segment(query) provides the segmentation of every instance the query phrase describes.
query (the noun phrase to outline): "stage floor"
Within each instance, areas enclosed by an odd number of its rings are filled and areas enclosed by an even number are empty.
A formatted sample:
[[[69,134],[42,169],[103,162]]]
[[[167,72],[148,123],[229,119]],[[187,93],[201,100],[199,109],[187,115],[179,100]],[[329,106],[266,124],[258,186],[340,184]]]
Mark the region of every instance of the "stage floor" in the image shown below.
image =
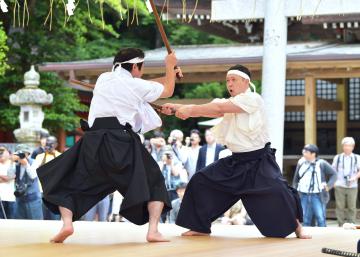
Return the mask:
[[[168,243],[146,243],[145,236],[147,226],[137,226],[127,223],[75,222],[75,233],[63,244],[52,244],[48,243],[49,238],[55,234],[62,225],[59,221],[0,220],[0,257],[11,257],[15,256],[24,257],[56,257],[60,256],[73,257],[111,257],[115,256],[124,257],[139,257],[148,256],[171,257],[209,257],[218,256],[222,257],[243,256],[249,257],[256,256],[275,256],[279,257],[298,256],[308,257],[313,256],[330,256],[321,253],[321,248],[326,247],[355,252],[357,241],[360,237],[360,230],[346,230],[334,227],[322,228],[307,228],[307,231],[313,235],[313,240],[299,240],[292,235],[285,239],[263,238],[254,226],[237,226],[213,225],[213,233],[211,237],[182,237],[178,235],[185,230],[174,225],[166,224],[161,224],[160,231],[172,241]]]

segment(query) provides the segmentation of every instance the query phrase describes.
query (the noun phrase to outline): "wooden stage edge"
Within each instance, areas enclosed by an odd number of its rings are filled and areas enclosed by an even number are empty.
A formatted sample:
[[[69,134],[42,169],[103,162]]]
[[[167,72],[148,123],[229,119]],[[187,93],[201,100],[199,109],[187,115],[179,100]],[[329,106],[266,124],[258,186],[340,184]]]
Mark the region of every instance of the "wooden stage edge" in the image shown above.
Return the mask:
[[[56,257],[60,256],[73,257],[111,257],[115,256],[124,257],[141,257],[145,256],[174,257],[211,257],[218,256],[222,257],[243,256],[249,257],[268,256],[286,257],[291,256],[303,256],[307,257],[316,256],[331,256],[320,253],[323,247],[355,252],[357,241],[360,237],[360,230],[345,230],[337,227],[319,228],[306,228],[307,232],[313,235],[313,240],[302,240],[296,239],[294,233],[285,239],[263,238],[255,226],[242,226],[214,225],[212,237],[181,237],[180,234],[184,229],[172,224],[160,224],[160,231],[172,241],[168,243],[146,243],[145,238],[147,226],[138,226],[128,223],[75,222],[75,233],[63,244],[48,244],[48,239],[57,232],[61,225],[61,221],[0,220],[0,257],[11,257],[15,256],[24,257]]]

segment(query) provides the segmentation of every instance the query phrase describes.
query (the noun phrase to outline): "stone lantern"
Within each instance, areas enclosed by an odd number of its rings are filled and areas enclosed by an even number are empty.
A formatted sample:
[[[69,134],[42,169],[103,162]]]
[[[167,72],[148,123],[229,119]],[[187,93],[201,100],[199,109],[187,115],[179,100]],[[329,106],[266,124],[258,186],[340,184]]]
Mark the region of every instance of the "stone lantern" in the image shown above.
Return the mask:
[[[32,147],[37,146],[40,139],[40,135],[43,133],[49,134],[46,129],[42,128],[42,124],[44,119],[44,113],[42,110],[42,106],[51,104],[53,100],[52,94],[48,94],[43,90],[38,87],[40,83],[40,77],[39,73],[35,69],[33,65],[32,65],[29,71],[24,74],[24,83],[25,87],[19,90],[14,94],[10,94],[10,103],[16,106],[20,106],[20,113],[19,117],[20,121],[20,128],[16,129],[14,132],[15,137],[19,143],[25,143]]]

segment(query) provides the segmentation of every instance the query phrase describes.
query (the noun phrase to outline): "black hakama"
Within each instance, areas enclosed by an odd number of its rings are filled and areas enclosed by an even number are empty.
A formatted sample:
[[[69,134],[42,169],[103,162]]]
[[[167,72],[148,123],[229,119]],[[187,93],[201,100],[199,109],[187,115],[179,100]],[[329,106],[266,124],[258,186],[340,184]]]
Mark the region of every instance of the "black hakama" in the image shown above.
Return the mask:
[[[290,187],[281,174],[280,169],[275,160],[275,150],[270,148],[270,142],[262,149],[244,153],[235,153],[231,156],[219,160],[201,170],[194,175],[188,185],[181,205],[176,224],[197,232],[207,233],[211,233],[211,223],[224,213],[240,199],[241,199],[250,217],[259,230],[264,236],[271,237],[285,237],[294,232],[297,226],[296,218],[302,223],[302,210],[299,197],[296,190]]]
[[[117,190],[122,194],[124,198],[120,210],[120,214],[130,221],[138,225],[142,225],[148,222],[149,216],[147,205],[148,201],[159,201],[164,202],[164,212],[170,211],[171,207],[163,177],[158,165],[141,143],[139,136],[133,132],[130,125],[122,126],[115,117],[108,118],[97,118],[93,125],[75,145],[56,158],[37,169],[38,175],[42,185],[44,201],[48,208],[55,213],[59,213],[58,205],[65,207],[73,211],[73,221],[80,219],[87,211],[106,196]]]

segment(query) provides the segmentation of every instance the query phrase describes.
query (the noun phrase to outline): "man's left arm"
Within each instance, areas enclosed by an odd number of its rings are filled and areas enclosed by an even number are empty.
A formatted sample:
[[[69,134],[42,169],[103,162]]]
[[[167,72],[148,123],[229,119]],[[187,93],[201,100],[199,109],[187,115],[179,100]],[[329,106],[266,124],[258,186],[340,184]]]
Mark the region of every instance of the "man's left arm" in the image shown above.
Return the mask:
[[[355,158],[357,158],[357,162],[356,160],[357,166],[356,164],[357,173],[349,180],[352,181],[358,181],[356,180],[360,179],[360,157],[359,155],[355,155]]]
[[[176,112],[176,116],[184,120],[191,117],[211,117],[209,118],[222,117],[224,114],[229,113],[240,113],[245,111],[239,107],[231,102],[230,100],[226,100],[221,102],[215,101],[206,104],[198,105],[183,105],[182,107],[178,108]]]
[[[337,179],[337,174],[335,170],[327,161],[323,161],[321,165],[322,165],[322,169],[325,175],[329,177],[329,180],[327,181],[326,188],[328,192],[334,185]]]

